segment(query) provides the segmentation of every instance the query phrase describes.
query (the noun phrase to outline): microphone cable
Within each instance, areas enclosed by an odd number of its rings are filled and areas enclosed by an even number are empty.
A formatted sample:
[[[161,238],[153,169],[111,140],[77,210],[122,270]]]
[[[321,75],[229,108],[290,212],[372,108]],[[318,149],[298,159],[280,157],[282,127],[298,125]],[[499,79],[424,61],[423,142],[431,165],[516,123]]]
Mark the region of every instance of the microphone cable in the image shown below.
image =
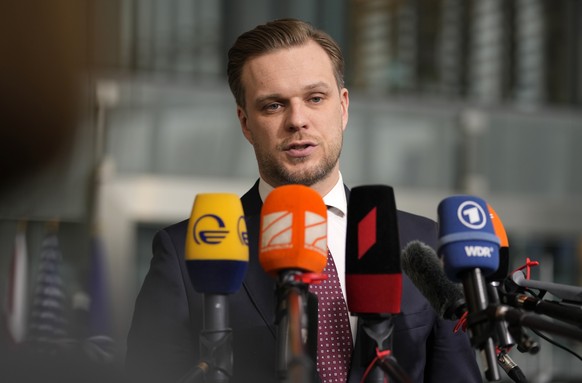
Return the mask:
[[[544,334],[540,331],[535,329],[531,329],[532,333],[533,332],[541,338],[545,340],[555,346],[569,353],[575,357],[582,361],[582,356],[581,356],[572,350],[563,345]]]
[[[520,367],[513,361],[506,351],[500,350],[498,348],[497,357],[498,363],[501,367],[512,380],[517,383],[527,383],[528,381]]]

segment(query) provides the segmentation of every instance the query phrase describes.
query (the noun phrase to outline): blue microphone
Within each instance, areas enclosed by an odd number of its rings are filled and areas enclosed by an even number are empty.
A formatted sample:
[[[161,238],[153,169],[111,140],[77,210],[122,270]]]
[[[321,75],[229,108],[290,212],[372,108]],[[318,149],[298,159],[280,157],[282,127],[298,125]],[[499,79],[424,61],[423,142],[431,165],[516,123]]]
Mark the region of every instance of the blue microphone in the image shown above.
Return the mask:
[[[454,282],[461,282],[462,276],[467,270],[479,268],[486,277],[492,274],[499,268],[499,249],[500,241],[494,229],[486,202],[479,197],[460,195],[446,198],[438,205],[439,237],[438,255],[443,259],[446,276]]]
[[[488,367],[486,374],[489,381],[500,380],[492,331],[493,326],[485,322],[472,323],[471,319],[478,313],[483,313],[488,307],[487,285],[485,277],[494,273],[499,265],[499,252],[500,240],[496,235],[491,221],[487,204],[483,199],[473,196],[463,195],[449,197],[442,200],[438,207],[439,236],[438,255],[443,258],[444,269],[447,276],[452,282],[462,282],[469,315],[469,325],[471,344],[476,348],[483,351]]]

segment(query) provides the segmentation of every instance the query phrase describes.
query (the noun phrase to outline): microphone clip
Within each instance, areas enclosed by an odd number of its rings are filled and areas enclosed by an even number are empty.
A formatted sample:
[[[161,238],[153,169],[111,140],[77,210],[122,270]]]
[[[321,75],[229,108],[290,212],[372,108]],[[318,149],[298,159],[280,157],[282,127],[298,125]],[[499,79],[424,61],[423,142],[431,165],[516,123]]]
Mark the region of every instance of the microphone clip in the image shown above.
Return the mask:
[[[277,298],[277,307],[275,319],[275,324],[280,324],[281,319],[285,317],[288,312],[287,301],[290,294],[296,294],[300,296],[305,305],[307,301],[307,296],[310,284],[317,284],[328,278],[327,275],[320,273],[304,272],[296,270],[292,270],[281,273],[277,281],[275,294]]]
[[[325,274],[321,273],[301,273],[297,274],[294,274],[294,280],[297,282],[307,284],[309,285],[314,284],[318,284],[322,282],[328,278],[329,277]]]

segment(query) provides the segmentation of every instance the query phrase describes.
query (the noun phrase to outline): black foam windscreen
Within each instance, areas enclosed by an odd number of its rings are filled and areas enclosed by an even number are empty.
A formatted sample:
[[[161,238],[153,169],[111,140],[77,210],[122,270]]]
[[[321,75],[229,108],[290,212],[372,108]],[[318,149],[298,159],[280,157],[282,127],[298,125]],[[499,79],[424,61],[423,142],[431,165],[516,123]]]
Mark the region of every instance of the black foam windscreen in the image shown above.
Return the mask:
[[[402,253],[402,268],[404,272],[428,301],[441,318],[454,320],[459,318],[466,310],[466,305],[462,286],[452,283],[445,274],[435,251],[427,245],[419,241],[411,241],[405,248]]]

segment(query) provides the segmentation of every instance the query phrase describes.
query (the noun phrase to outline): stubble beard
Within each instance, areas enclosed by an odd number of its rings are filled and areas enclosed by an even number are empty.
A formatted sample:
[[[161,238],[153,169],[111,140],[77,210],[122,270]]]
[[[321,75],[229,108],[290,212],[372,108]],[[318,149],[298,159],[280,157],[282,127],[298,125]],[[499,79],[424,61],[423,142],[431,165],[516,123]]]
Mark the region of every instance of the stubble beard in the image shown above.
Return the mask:
[[[343,141],[343,136],[338,144],[330,147],[330,154],[325,156],[320,162],[307,169],[303,168],[299,170],[294,170],[283,166],[271,155],[265,155],[255,150],[259,168],[266,181],[274,186],[280,186],[290,184],[299,184],[307,186],[311,186],[327,178],[338,163],[341,152]],[[311,160],[307,157],[303,158],[294,159],[294,164],[298,165]]]

